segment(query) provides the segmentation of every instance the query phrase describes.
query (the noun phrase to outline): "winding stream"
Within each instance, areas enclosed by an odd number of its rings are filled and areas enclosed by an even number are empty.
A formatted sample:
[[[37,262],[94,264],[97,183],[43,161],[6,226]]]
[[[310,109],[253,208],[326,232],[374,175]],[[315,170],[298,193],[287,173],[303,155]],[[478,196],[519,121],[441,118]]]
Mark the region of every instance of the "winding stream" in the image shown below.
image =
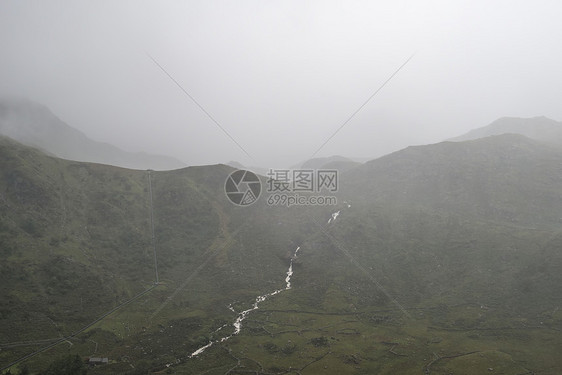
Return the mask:
[[[285,288],[276,290],[266,294],[258,296],[250,308],[239,313],[232,325],[235,328],[233,333],[216,340],[212,340],[207,344],[194,351],[188,358],[192,358],[199,355],[216,343],[221,343],[240,333],[242,327],[242,323],[252,311],[259,309],[259,304],[270,297],[280,293],[291,288],[291,278],[293,274],[293,263],[297,256],[300,246],[298,246],[291,257],[290,263],[285,280],[286,285]],[[228,307],[231,311],[235,312],[235,311],[231,303]],[[227,326],[225,325],[217,329],[215,334]]]
[[[293,265],[294,261],[297,257],[300,247],[299,245],[295,250],[290,260],[290,264],[286,276],[285,281],[286,285],[285,288],[276,290],[272,292],[256,297],[255,301],[249,309],[239,312],[235,320],[232,324],[234,328],[234,332],[219,339],[209,341],[209,343],[201,347],[189,355],[189,359],[197,356],[216,343],[221,343],[226,341],[232,337],[239,334],[242,328],[242,323],[248,316],[251,312],[259,308],[259,304],[269,298],[286,290],[291,290],[291,278],[293,274]],[[340,211],[332,213],[332,215],[327,224],[333,223],[339,215]],[[227,324],[220,327],[213,332],[216,333],[227,327],[229,325]],[[236,314],[236,312],[231,303],[227,308]],[[348,203],[344,202],[348,208],[352,206]]]

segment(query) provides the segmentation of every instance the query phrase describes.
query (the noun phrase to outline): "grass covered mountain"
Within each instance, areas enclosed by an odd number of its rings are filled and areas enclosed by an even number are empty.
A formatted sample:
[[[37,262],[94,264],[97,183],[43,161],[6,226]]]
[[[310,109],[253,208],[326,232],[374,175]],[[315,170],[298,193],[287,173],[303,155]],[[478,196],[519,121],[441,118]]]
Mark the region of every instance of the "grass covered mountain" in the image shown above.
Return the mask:
[[[345,174],[345,187],[355,199],[372,204],[390,204],[394,207],[411,210],[424,209],[442,213],[459,215],[476,219],[527,226],[531,228],[544,227],[554,229],[559,228],[562,223],[562,200],[560,200],[562,189],[562,149],[516,134],[507,134],[464,142],[444,142],[429,146],[413,146],[367,163]]]
[[[0,138],[0,201],[1,296],[2,302],[0,332],[1,343],[0,361],[3,366],[40,347],[76,332],[102,315],[152,287],[156,280],[150,221],[152,205],[159,277],[159,285],[123,312],[127,318],[107,318],[71,345],[81,355],[99,354],[102,350],[111,357],[127,357],[136,362],[146,357],[149,341],[139,350],[138,340],[150,340],[160,335],[162,328],[175,324],[185,341],[166,337],[165,358],[169,361],[170,350],[193,351],[206,342],[217,322],[225,322],[234,314],[226,307],[231,303],[247,304],[259,294],[283,285],[288,262],[296,243],[295,235],[298,219],[284,224],[278,216],[285,216],[286,208],[271,214],[264,203],[248,210],[234,206],[227,200],[223,190],[226,178],[233,169],[223,165],[189,168],[167,172],[152,172],[142,171],[124,169],[105,165],[75,162],[54,158],[5,138]],[[31,368],[41,368],[51,357],[45,356],[31,359]],[[133,370],[128,363],[120,361],[114,373]],[[133,351],[125,350],[128,340],[136,343]],[[54,349],[65,353],[67,349],[61,345]]]
[[[472,130],[465,134],[449,140],[458,142],[487,137],[494,135],[508,134],[509,133],[522,135],[535,140],[562,145],[562,123],[542,116],[527,118],[505,117],[499,119],[486,126]]]
[[[124,151],[110,144],[94,141],[78,130],[71,127],[58,118],[46,107],[27,100],[3,99],[0,103],[0,134],[7,136],[20,142],[43,150],[54,155],[65,159],[115,165],[128,168],[141,169],[169,170],[185,167],[185,163],[170,157],[143,153],[133,153]]]
[[[0,202],[1,296],[3,303],[0,318],[0,366],[4,366],[63,337],[66,341],[13,367],[14,373],[25,364],[34,374],[71,355],[109,357],[110,364],[89,369],[90,374],[145,374],[150,373],[205,374],[325,374],[483,374],[558,374],[562,368],[558,353],[562,348],[562,290],[562,236],[560,229],[562,193],[562,151],[522,136],[506,135],[464,142],[411,147],[341,173],[337,206],[268,206],[265,191],[257,203],[247,207],[232,206],[223,191],[226,178],[234,169],[223,165],[188,168],[165,172],[148,172],[56,159],[5,138],[0,139]],[[221,338],[234,331],[233,323],[242,311],[251,309],[256,297],[278,290],[245,317],[240,333],[221,343]],[[151,231],[151,206],[159,277],[157,286]],[[119,309],[79,333],[81,329],[120,305]],[[217,342],[197,356],[189,355],[211,341]],[[291,289],[285,290],[287,271],[292,263]]]

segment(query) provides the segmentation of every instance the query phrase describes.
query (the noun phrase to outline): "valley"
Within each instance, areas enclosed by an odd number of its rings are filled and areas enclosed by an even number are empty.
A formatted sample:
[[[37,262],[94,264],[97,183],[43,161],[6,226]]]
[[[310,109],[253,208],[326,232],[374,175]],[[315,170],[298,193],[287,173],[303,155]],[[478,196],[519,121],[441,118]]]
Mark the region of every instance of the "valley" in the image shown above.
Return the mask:
[[[108,358],[108,364],[88,368],[90,374],[135,374],[158,373],[197,374],[313,374],[317,373],[376,374],[556,374],[562,365],[557,354],[562,346],[561,278],[562,238],[559,227],[562,152],[526,138],[507,135],[460,143],[446,143],[407,149],[342,172],[337,207],[271,207],[263,199],[248,207],[236,207],[226,200],[222,186],[232,168],[222,165],[189,168],[164,172],[148,172],[60,160],[2,138],[1,212],[2,286],[1,363],[16,374],[23,369],[39,374],[58,359],[71,355]],[[154,248],[160,277],[156,283]]]

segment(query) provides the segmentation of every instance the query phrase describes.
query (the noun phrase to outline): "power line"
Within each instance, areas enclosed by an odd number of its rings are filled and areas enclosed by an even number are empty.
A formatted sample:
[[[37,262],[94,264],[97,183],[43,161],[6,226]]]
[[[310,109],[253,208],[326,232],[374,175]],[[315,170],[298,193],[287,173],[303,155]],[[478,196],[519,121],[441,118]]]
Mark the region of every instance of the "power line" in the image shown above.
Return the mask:
[[[250,159],[253,159],[251,155],[233,138],[230,134],[210,113],[190,94],[184,89],[176,79],[163,68],[163,66],[158,63],[155,58],[153,58],[150,54],[146,53],[146,54],[154,63],[156,65],[163,71],[182,92],[196,104],[199,108],[219,129],[238,146],[238,148],[244,152]]]
[[[151,179],[151,172],[152,171],[148,170],[149,195],[150,197],[150,213],[151,233],[151,237],[154,257],[155,277],[155,285],[158,285],[159,281],[158,269],[157,256],[155,240],[154,220],[153,215],[153,199]]]

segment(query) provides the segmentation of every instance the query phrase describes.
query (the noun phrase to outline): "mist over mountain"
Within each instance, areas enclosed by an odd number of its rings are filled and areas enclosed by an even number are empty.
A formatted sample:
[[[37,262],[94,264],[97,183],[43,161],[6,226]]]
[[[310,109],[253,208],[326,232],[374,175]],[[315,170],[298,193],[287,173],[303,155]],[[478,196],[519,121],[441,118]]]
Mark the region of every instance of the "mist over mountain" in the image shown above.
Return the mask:
[[[47,108],[37,103],[28,100],[18,99],[2,99],[0,103],[0,134],[7,136],[25,144],[39,148],[51,154],[65,159],[92,162],[136,169],[146,169],[165,170],[181,168],[186,166],[183,162],[167,156],[153,155],[141,152],[133,153],[124,151],[110,144],[91,140],[85,134],[63,122]]]
[[[5,1],[0,4],[0,375],[562,375],[562,75],[562,1],[336,1],[332,0],[286,1]]]
[[[538,227],[545,225],[556,228],[562,221],[562,203],[560,196],[562,189],[562,153],[558,147],[514,134],[506,134],[462,142],[446,142],[425,146],[413,146],[366,163],[343,175],[344,186],[354,198],[372,203],[412,209],[422,208],[499,221],[504,221]]]
[[[542,116],[527,118],[503,117],[486,126],[472,130],[463,135],[449,139],[449,141],[453,141],[457,142],[487,137],[493,135],[510,134],[520,134],[532,139],[562,145],[562,123]]]

